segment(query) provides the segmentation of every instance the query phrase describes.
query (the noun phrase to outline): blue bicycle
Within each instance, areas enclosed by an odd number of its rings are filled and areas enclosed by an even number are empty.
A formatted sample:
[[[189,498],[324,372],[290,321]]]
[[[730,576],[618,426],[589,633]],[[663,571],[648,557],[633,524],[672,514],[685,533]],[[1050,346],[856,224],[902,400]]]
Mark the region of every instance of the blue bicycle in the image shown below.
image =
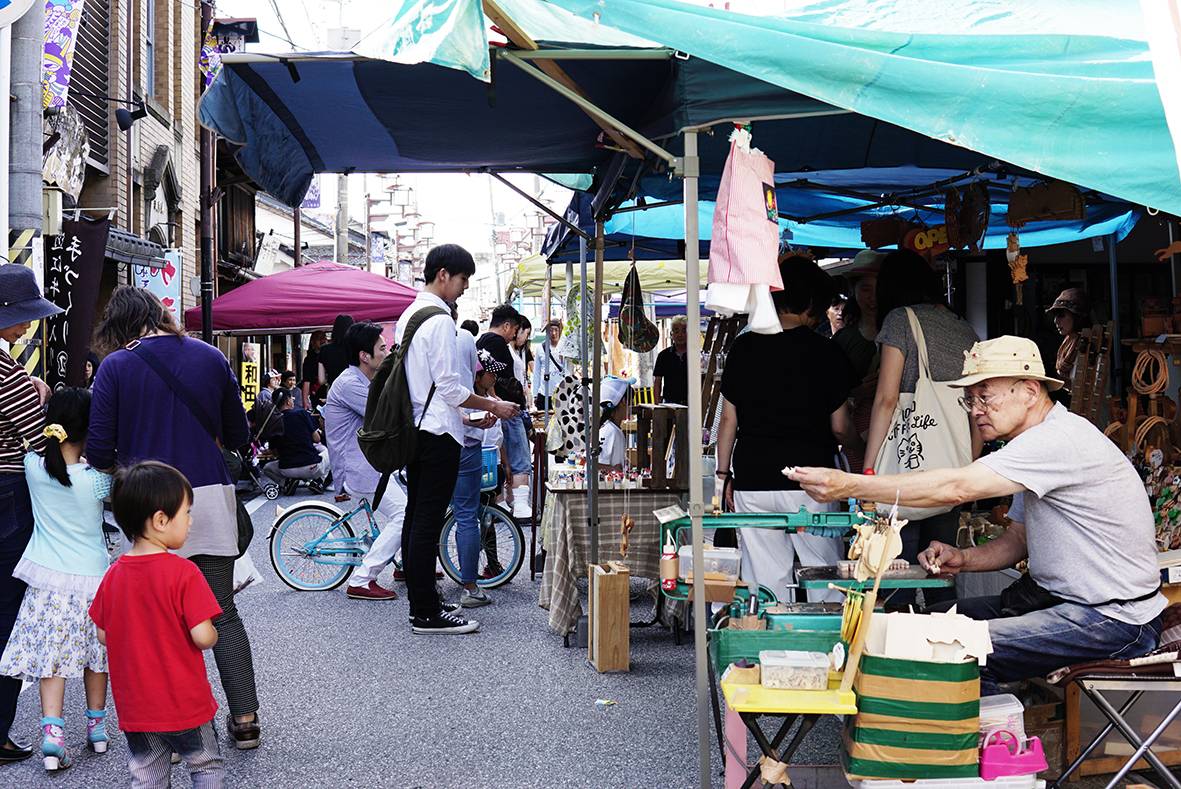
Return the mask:
[[[319,501],[305,501],[279,512],[269,535],[271,563],[280,579],[292,588],[301,591],[326,591],[339,587],[349,577],[380,533],[370,502],[363,497],[351,511],[345,512],[330,503]],[[526,554],[525,536],[521,528],[507,511],[494,502],[495,482],[489,489],[486,478],[478,516],[481,540],[480,562],[477,583],[482,588],[495,588],[507,583],[519,572]],[[457,584],[461,579],[456,541],[454,516],[448,511],[440,537],[439,556],[442,569]]]

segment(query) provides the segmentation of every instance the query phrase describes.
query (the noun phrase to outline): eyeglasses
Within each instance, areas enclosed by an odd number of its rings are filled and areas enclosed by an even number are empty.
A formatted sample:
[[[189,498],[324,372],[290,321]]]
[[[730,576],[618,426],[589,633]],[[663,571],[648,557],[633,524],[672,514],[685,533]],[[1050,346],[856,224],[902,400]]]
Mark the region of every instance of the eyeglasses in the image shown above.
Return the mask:
[[[995,411],[1005,399],[1015,391],[1016,386],[1010,387],[1007,392],[992,394],[974,395],[968,395],[958,398],[958,403],[966,412],[970,414],[977,410],[984,411]]]

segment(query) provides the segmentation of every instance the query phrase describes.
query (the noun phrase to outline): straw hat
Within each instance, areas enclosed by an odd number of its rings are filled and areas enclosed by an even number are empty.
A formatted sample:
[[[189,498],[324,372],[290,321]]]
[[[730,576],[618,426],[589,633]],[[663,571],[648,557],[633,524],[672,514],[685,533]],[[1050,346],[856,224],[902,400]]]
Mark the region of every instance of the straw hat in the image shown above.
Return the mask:
[[[970,350],[964,352],[965,357],[961,378],[948,384],[953,387],[967,387],[994,378],[1015,378],[1042,381],[1050,391],[1058,390],[1064,385],[1062,381],[1045,375],[1045,369],[1038,347],[1032,340],[1013,336],[1003,336],[995,339],[975,343]]]

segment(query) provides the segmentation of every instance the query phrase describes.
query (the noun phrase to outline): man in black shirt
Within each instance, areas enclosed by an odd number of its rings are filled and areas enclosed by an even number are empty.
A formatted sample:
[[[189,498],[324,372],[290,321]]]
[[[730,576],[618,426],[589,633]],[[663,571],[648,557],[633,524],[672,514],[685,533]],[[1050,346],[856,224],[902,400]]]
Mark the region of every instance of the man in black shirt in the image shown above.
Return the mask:
[[[653,372],[653,394],[655,403],[687,404],[688,384],[687,351],[687,319],[683,316],[674,317],[670,331],[672,345],[658,353]]]
[[[323,381],[320,376],[320,349],[327,343],[327,334],[322,329],[312,332],[309,343],[309,347],[304,357],[301,369],[300,386],[305,405],[309,407],[318,407],[322,402],[320,392]]]
[[[315,420],[307,410],[295,408],[290,390],[278,388],[274,395],[274,404],[281,416],[283,428],[282,433],[271,440],[271,448],[278,458],[261,468],[264,474],[281,484],[291,479],[302,480],[321,480],[327,475],[329,467],[327,448],[320,444],[321,435]]]
[[[521,316],[511,305],[499,305],[493,310],[488,331],[477,340],[477,349],[488,351],[494,359],[505,366],[505,370],[498,374],[495,387],[498,398],[517,404],[525,411],[527,404],[523,386],[514,373],[515,358],[508,344],[515,341],[521,322]],[[532,453],[524,423],[520,419],[504,420],[502,426],[505,447],[512,477],[511,496],[514,518],[525,519],[532,518],[529,493],[529,483],[532,466]]]

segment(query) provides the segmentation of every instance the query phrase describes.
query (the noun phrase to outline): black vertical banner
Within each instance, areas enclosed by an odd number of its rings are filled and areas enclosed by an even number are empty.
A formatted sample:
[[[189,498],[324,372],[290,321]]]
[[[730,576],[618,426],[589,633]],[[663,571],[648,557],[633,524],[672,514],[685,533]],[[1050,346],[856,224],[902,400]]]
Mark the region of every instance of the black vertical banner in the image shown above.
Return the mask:
[[[45,363],[45,380],[53,388],[85,385],[85,357],[90,347],[103,262],[110,224],[108,219],[93,220],[83,217],[77,220],[63,219],[61,235],[45,236],[45,267],[44,296],[65,311],[47,319],[47,347]]]

